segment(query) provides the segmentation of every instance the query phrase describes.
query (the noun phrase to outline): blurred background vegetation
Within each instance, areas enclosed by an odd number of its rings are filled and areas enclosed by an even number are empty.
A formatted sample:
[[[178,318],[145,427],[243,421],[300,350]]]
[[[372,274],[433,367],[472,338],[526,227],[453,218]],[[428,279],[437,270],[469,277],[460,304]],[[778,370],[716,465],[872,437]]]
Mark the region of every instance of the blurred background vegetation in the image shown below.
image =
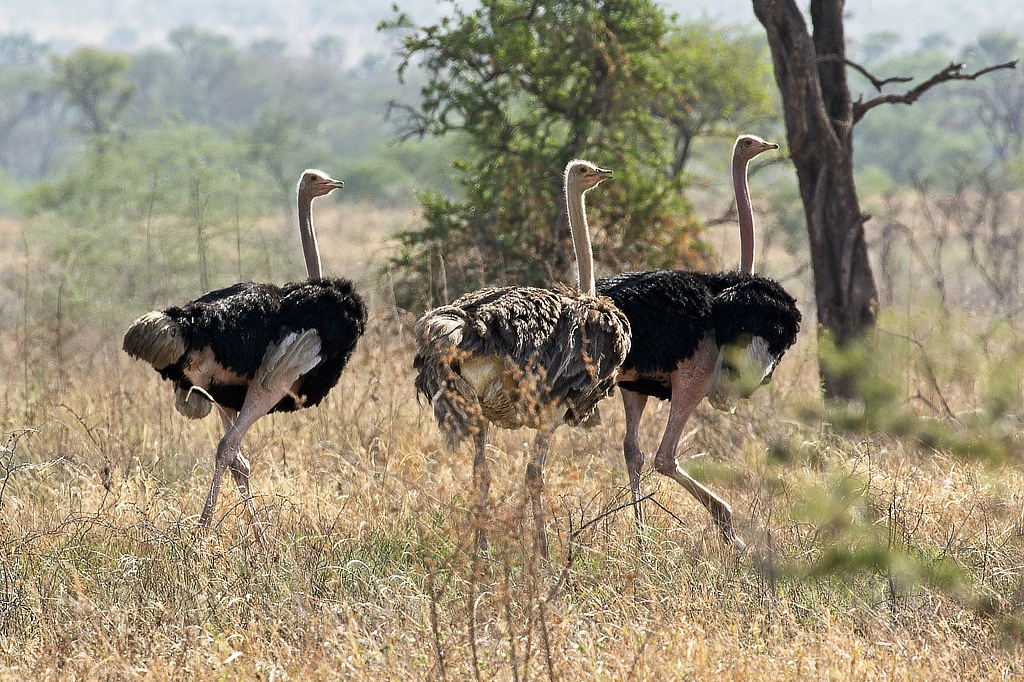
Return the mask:
[[[560,193],[560,171],[569,157],[586,156],[617,172],[590,200],[598,274],[650,267],[728,267],[734,260],[728,156],[735,134],[750,131],[784,143],[778,99],[763,33],[753,26],[675,15],[647,0],[619,0],[594,6],[545,0],[530,5],[492,2],[468,6],[414,2],[359,16],[320,7],[326,30],[299,32],[289,22],[275,40],[258,27],[222,21],[222,31],[196,25],[172,27],[161,37],[108,30],[101,47],[13,32],[0,35],[0,323],[5,352],[59,361],[113,339],[135,314],[244,279],[282,281],[302,276],[294,231],[294,182],[303,167],[321,167],[347,183],[336,210],[369,206],[386,216],[366,239],[376,244],[356,273],[383,300],[414,313],[487,283],[543,284],[571,278],[571,254]],[[855,155],[862,205],[873,214],[868,234],[883,309],[926,298],[945,314],[964,308],[1010,321],[1024,304],[1020,263],[1024,262],[1024,73],[1014,69],[928,93],[913,107],[876,108],[856,127]],[[761,267],[797,292],[806,319],[813,319],[804,218],[785,150],[752,169],[763,251],[776,254]],[[851,39],[850,56],[879,78],[932,73],[953,58],[977,66],[1008,60],[1022,51],[1022,35],[990,30],[956,46],[943,34],[929,34],[910,47],[894,28]],[[871,96],[875,85],[851,68],[852,91]],[[349,20],[349,31],[330,33]]]

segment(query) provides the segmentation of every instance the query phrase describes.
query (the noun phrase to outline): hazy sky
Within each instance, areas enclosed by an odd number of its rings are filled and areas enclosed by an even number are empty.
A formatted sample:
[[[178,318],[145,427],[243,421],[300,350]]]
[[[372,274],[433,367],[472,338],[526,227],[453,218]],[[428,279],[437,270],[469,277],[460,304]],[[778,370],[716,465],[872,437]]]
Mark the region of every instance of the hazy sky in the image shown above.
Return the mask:
[[[847,0],[845,7],[847,18],[845,24],[848,39],[856,41],[870,34],[885,31],[895,31],[903,36],[902,48],[915,49],[921,38],[933,33],[946,33],[959,43],[966,42],[986,30],[998,29],[1015,32],[1024,37],[1024,3],[1020,0],[977,0],[966,2],[962,0]],[[750,0],[662,0],[663,4],[682,16],[693,16],[702,13],[729,23],[756,23]],[[808,0],[797,0],[804,7]]]
[[[169,30],[189,23],[227,35],[243,44],[259,38],[275,38],[287,41],[296,49],[305,49],[313,39],[324,33],[342,35],[348,43],[352,58],[384,49],[384,38],[374,30],[376,22],[389,15],[391,0],[296,0],[286,3],[269,0],[166,0],[157,4],[146,0],[4,0],[0,5],[0,32],[29,32],[63,50],[85,41],[115,49],[127,49],[163,41]],[[946,32],[956,44],[967,42],[986,29],[1000,28],[1024,35],[1024,2],[1017,0],[848,0],[846,29],[852,47],[871,32],[894,31],[902,35],[901,50],[915,50],[923,36]],[[661,0],[664,5],[684,19],[707,15],[721,21],[758,27],[749,0]],[[432,22],[449,4],[433,0],[396,0],[418,23]]]

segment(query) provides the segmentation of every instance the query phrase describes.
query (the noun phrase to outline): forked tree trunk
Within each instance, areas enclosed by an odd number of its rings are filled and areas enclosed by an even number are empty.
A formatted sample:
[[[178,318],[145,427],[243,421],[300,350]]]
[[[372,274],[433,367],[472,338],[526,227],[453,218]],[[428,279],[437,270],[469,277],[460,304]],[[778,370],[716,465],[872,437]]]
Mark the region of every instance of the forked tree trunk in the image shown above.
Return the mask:
[[[869,217],[861,212],[855,186],[853,166],[853,105],[846,77],[843,0],[810,0],[813,37],[795,0],[752,0],[755,14],[766,30],[777,83],[781,93],[790,151],[796,170],[808,227],[819,331],[830,335],[840,350],[861,339],[874,326],[878,297],[865,243],[864,224]],[[849,398],[855,395],[854,377],[819,362],[826,397]]]

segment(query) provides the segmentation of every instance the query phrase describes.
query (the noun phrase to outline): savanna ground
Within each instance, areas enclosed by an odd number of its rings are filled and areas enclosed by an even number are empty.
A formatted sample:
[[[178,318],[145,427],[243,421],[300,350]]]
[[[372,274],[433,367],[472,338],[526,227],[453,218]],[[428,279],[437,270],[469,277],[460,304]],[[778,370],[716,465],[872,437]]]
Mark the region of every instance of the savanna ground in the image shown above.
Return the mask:
[[[61,354],[25,351],[15,295],[5,300],[0,379],[0,679],[501,679],[625,679],[1006,680],[1024,677],[1024,493],[1019,422],[1022,331],[1014,320],[935,305],[908,256],[895,304],[883,314],[877,353],[860,361],[876,387],[864,403],[839,411],[818,397],[814,317],[806,271],[780,253],[761,261],[799,297],[805,328],[769,384],[728,415],[702,404],[678,453],[689,471],[730,500],[750,551],[738,555],[722,544],[707,513],[669,480],[647,474],[643,550],[637,548],[621,450],[623,413],[616,397],[601,404],[603,423],[590,430],[559,430],[546,469],[546,502],[553,559],[546,565],[534,560],[523,475],[532,432],[492,432],[492,552],[484,569],[474,570],[468,512],[472,457],[446,451],[430,412],[412,394],[412,316],[388,303],[387,285],[370,264],[380,236],[333,228],[320,220],[326,272],[354,275],[373,305],[370,325],[338,387],[319,408],[261,419],[245,439],[265,532],[257,542],[229,482],[223,486],[212,535],[199,534],[195,525],[208,486],[220,420],[188,421],[175,412],[169,384],[120,352],[120,332],[144,308],[126,301],[121,329],[77,329],[74,344],[55,343]],[[668,409],[651,404],[642,432],[646,452],[655,451]],[[20,271],[15,224],[6,224],[0,264]],[[388,219],[367,210],[346,225],[408,223],[409,212]]]

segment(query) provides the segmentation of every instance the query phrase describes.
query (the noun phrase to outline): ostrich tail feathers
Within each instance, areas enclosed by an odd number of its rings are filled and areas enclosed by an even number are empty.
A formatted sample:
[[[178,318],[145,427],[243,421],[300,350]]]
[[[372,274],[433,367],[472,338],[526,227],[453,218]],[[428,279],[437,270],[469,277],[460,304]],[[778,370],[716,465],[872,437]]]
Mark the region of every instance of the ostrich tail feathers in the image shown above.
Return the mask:
[[[416,391],[431,403],[435,418],[450,448],[456,448],[460,442],[473,436],[480,427],[482,412],[478,398],[473,388],[455,369],[460,357],[458,346],[462,342],[465,320],[455,309],[444,307],[429,312],[417,321],[414,330],[419,342],[419,348],[413,364],[418,371],[415,381]]]
[[[185,354],[185,347],[179,326],[172,318],[160,311],[153,311],[138,318],[128,329],[123,340],[123,350],[131,356],[149,362],[156,370],[161,370],[179,360]]]
[[[414,334],[419,338],[421,352],[440,352],[444,350],[457,348],[463,341],[463,333],[466,323],[465,318],[458,309],[451,306],[446,306],[430,311],[418,320],[414,328]]]

